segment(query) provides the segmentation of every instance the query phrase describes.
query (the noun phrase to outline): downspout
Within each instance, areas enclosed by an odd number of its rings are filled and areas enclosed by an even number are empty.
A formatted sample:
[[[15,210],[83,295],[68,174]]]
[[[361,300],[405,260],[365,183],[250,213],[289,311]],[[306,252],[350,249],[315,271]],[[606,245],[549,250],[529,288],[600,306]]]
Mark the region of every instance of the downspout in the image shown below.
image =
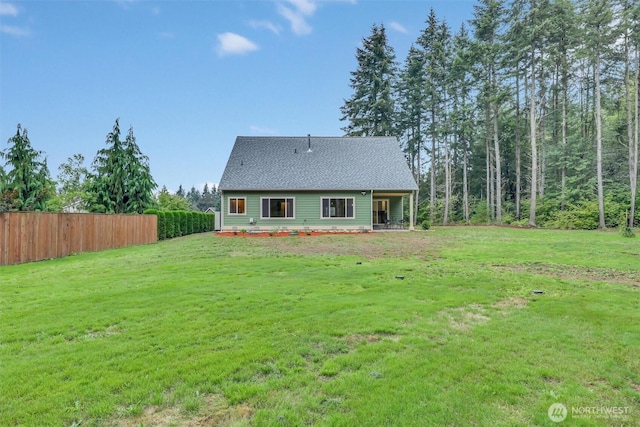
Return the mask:
[[[409,230],[412,231],[414,230],[414,198],[415,190],[410,192],[410,212],[409,217],[410,215],[410,221]]]
[[[224,191],[220,189],[220,231],[222,232],[224,228]]]
[[[373,209],[372,211],[373,203],[373,196],[374,190],[370,190],[370,206],[369,210],[370,222],[370,231],[372,231],[374,230],[373,219]]]

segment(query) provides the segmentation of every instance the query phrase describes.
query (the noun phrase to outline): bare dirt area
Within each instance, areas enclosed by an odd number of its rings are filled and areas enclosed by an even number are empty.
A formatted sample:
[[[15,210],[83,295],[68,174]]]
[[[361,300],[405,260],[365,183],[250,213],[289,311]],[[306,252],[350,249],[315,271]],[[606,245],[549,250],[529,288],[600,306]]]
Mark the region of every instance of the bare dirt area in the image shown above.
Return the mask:
[[[240,426],[249,425],[254,413],[253,409],[247,405],[227,406],[226,401],[222,396],[212,395],[205,398],[201,408],[196,415],[187,414],[175,407],[166,408],[162,408],[155,406],[148,407],[143,410],[142,414],[134,418],[123,418],[115,420],[110,425],[115,427],[162,426],[172,426],[176,425],[188,427],[211,427],[216,426],[223,427]]]
[[[580,280],[611,283],[632,285],[634,287],[640,287],[640,273],[630,272],[624,272],[611,269],[600,268],[562,265],[536,264],[522,264],[513,266],[496,266],[495,268],[505,269],[510,271],[531,273],[569,280]]]
[[[393,257],[418,257],[424,259],[433,259],[438,257],[439,248],[447,243],[442,240],[433,239],[428,232],[369,232],[367,233],[352,233],[340,234],[328,233],[309,236],[304,235],[283,239],[274,238],[256,239],[255,244],[262,245],[280,253],[308,255],[348,255],[359,256],[365,259],[379,259]]]

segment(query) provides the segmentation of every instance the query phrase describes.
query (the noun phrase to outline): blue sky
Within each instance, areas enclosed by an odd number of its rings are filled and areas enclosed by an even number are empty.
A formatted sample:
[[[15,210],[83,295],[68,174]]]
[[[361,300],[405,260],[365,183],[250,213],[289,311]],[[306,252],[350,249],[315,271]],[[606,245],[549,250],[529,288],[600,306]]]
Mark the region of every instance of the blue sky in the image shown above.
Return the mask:
[[[436,0],[432,1],[372,0],[150,1],[142,0],[58,1],[0,1],[0,149],[6,149],[6,141],[15,134],[18,122],[27,129],[33,148],[45,152],[53,178],[57,177],[59,165],[75,153],[83,153],[88,167],[119,117],[123,138],[131,125],[139,147],[150,158],[151,172],[159,186],[175,191],[181,183],[185,189],[219,181],[237,135],[342,136],[340,108],[352,92],[349,86],[350,72],[357,68],[355,53],[363,38],[370,36],[372,24],[383,25],[400,64],[424,27],[430,8],[455,31],[472,17],[474,0]]]

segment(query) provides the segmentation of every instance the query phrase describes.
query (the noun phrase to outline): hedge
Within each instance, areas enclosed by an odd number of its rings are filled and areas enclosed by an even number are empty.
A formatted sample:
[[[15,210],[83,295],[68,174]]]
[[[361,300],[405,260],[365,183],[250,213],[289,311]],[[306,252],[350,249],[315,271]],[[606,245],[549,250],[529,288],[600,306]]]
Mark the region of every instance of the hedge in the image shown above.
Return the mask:
[[[158,240],[163,240],[195,233],[199,233],[213,231],[215,227],[215,215],[191,211],[162,211],[154,209],[146,209],[143,214],[152,214],[158,216]]]

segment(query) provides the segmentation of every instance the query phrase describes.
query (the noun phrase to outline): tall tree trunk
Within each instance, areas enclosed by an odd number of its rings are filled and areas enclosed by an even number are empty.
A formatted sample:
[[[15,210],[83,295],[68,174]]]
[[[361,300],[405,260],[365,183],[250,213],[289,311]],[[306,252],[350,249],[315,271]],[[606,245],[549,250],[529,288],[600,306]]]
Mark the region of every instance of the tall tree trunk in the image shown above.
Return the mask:
[[[418,188],[415,194],[414,207],[414,216],[413,221],[415,225],[417,222],[419,203],[420,188],[422,180],[422,174],[421,176],[422,167],[421,163],[422,141],[422,133],[420,129],[421,124],[418,120],[418,136],[415,141],[417,145],[416,148],[416,163],[417,161],[416,170],[416,181]]]
[[[490,118],[491,114],[489,102],[485,104],[485,129],[486,133],[485,137],[486,151],[486,175],[487,185],[486,189],[487,197],[487,222],[490,223],[494,220],[494,208],[493,165],[491,157],[491,122]]]
[[[636,87],[635,96],[635,124],[634,147],[633,151],[634,163],[632,166],[632,173],[633,179],[631,187],[630,215],[629,222],[629,227],[633,227],[634,223],[636,194],[637,190],[638,165],[639,143],[639,124],[640,120],[639,111],[640,85],[640,57],[638,52],[639,48],[637,44],[635,47],[635,89]]]
[[[628,157],[629,175],[630,188],[632,196],[635,185],[636,172],[635,167],[636,161],[634,158],[634,134],[633,115],[631,93],[630,61],[631,61],[629,45],[630,44],[628,30],[624,33],[625,59],[625,73],[624,77],[626,109],[627,115],[627,127],[628,149],[629,153]],[[630,214],[627,226],[633,227],[633,214],[631,214],[634,202],[633,199],[630,204]]]
[[[444,136],[445,154],[445,198],[444,207],[443,224],[447,226],[449,219],[449,208],[451,196],[451,166],[449,140],[448,136]]]
[[[494,105],[493,126],[493,134],[495,154],[495,181],[496,218],[496,222],[501,225],[502,219],[501,213],[502,209],[501,205],[502,193],[502,184],[501,165],[500,148],[498,122],[499,107],[496,101]]]
[[[520,76],[517,72],[516,79],[516,101],[515,146],[516,176],[516,198],[515,203],[516,217],[517,221],[521,219],[521,148],[521,144],[520,113]]]
[[[432,108],[431,113],[431,124],[432,128],[431,137],[431,160],[430,183],[430,221],[432,225],[435,219],[436,187],[436,147],[435,112]]]
[[[531,181],[530,204],[529,224],[532,228],[536,226],[536,208],[537,186],[538,176],[537,178],[538,166],[537,151],[536,130],[535,107],[535,48],[532,43],[531,50],[531,66],[530,89],[529,112],[530,132],[531,154]]]
[[[566,189],[567,167],[567,104],[568,100],[567,87],[568,78],[566,69],[564,69],[562,79],[562,98],[561,139],[562,153],[561,176],[561,210],[565,210],[566,204]]]
[[[466,139],[465,137],[463,152],[463,208],[465,223],[469,224],[470,220],[469,198],[468,173],[468,157]]]
[[[541,94],[540,101],[540,127],[539,125],[540,133],[539,144],[540,148],[539,163],[539,168],[538,172],[539,176],[539,183],[538,192],[540,199],[544,199],[546,175],[546,127],[545,120],[547,108],[546,91],[546,86],[544,78],[545,71],[543,65],[541,65],[541,79],[540,90]],[[544,64],[544,59],[541,53],[540,63]]]
[[[597,166],[597,188],[598,198],[599,220],[599,228],[602,229],[606,228],[604,209],[603,173],[602,172],[602,129],[601,106],[600,57],[598,52],[596,52],[595,63],[595,109],[596,131]]]

